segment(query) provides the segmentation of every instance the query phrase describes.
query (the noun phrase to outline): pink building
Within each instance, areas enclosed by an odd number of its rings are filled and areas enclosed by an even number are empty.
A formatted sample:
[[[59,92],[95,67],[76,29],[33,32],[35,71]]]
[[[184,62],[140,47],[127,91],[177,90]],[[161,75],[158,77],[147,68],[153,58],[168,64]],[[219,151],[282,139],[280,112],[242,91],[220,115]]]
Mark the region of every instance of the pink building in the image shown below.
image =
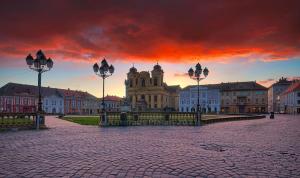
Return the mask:
[[[28,89],[24,90],[19,84],[9,83],[8,83],[0,89],[0,112],[25,113],[31,113],[36,111],[37,107],[38,100],[36,95],[34,94],[35,92],[31,90]]]

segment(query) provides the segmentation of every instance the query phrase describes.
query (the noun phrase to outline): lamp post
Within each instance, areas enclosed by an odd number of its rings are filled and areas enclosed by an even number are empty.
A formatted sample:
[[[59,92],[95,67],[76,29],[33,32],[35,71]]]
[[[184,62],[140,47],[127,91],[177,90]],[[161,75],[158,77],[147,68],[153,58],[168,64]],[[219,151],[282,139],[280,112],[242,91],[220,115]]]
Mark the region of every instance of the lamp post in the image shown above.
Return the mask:
[[[37,130],[39,129],[40,125],[40,121],[42,110],[41,90],[41,79],[42,73],[43,73],[50,70],[53,66],[53,62],[51,58],[49,58],[47,59],[43,52],[40,50],[36,53],[36,57],[35,59],[29,54],[26,58],[26,62],[30,69],[34,70],[34,71],[38,72],[38,94],[39,92],[38,99],[38,108],[35,125]]]
[[[100,116],[100,120],[103,126],[107,126],[107,121],[105,105],[104,100],[104,91],[105,79],[110,76],[114,73],[114,69],[113,65],[111,65],[109,66],[105,58],[101,61],[101,65],[99,68],[99,66],[96,62],[93,66],[93,69],[96,75],[97,75],[103,79],[103,90],[102,104],[102,115]]]
[[[199,82],[207,77],[207,76],[209,72],[209,70],[205,67],[203,71],[202,70],[202,68],[200,64],[198,62],[195,67],[195,70],[192,69],[194,68],[190,68],[188,71],[188,73],[191,79],[193,79],[197,81],[198,90],[197,107],[196,125],[198,126],[200,125],[201,117],[200,102],[200,98],[199,94],[200,96]],[[202,72],[204,77],[201,77]]]

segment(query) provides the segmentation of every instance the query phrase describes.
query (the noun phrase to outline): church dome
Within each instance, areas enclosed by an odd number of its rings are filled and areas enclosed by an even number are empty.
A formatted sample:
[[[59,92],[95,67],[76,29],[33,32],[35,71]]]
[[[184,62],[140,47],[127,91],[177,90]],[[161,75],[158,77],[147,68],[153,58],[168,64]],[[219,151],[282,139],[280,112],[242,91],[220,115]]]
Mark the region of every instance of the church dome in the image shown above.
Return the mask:
[[[162,70],[160,65],[158,63],[154,66],[154,70],[162,71],[160,70]]]
[[[138,70],[134,67],[131,67],[129,71],[131,73],[136,73],[137,71]]]

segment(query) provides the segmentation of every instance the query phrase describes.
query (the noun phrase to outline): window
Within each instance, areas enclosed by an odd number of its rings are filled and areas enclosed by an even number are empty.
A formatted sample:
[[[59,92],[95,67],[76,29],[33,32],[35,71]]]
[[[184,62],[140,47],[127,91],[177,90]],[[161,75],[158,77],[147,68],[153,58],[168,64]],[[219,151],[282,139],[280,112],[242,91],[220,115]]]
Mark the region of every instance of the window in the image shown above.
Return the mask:
[[[136,87],[138,84],[138,79],[136,77]]]
[[[256,91],[255,93],[256,95],[260,95],[264,94],[264,91]]]
[[[141,95],[141,99],[144,100],[145,100],[145,95]]]
[[[300,105],[300,100],[297,100],[297,104]]]
[[[132,80],[129,80],[129,86],[132,87],[133,87],[133,83]]]
[[[154,96],[154,101],[157,102],[157,95]]]
[[[156,76],[154,79],[154,86],[157,86],[158,84]]]
[[[28,105],[28,99],[26,98],[23,99],[23,104],[26,105]]]
[[[16,104],[19,104],[20,100],[20,98],[18,97],[16,97]]]
[[[145,87],[145,79],[142,79],[141,84],[142,87]]]
[[[300,97],[300,92],[299,93],[298,91],[297,96]]]

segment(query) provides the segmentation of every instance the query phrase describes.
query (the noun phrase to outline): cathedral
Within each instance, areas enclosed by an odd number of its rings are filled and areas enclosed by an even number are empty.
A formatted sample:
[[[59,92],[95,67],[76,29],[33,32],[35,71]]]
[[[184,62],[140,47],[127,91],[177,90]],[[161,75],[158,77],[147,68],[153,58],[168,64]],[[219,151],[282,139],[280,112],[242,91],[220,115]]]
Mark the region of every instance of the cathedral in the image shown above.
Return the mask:
[[[164,73],[160,65],[156,64],[151,72],[144,71],[138,72],[134,66],[130,68],[129,72],[127,74],[127,80],[125,80],[126,90],[126,98],[130,101],[131,105],[131,110],[134,111],[178,111],[178,107],[180,86],[179,85],[173,86],[169,86],[163,81]]]

